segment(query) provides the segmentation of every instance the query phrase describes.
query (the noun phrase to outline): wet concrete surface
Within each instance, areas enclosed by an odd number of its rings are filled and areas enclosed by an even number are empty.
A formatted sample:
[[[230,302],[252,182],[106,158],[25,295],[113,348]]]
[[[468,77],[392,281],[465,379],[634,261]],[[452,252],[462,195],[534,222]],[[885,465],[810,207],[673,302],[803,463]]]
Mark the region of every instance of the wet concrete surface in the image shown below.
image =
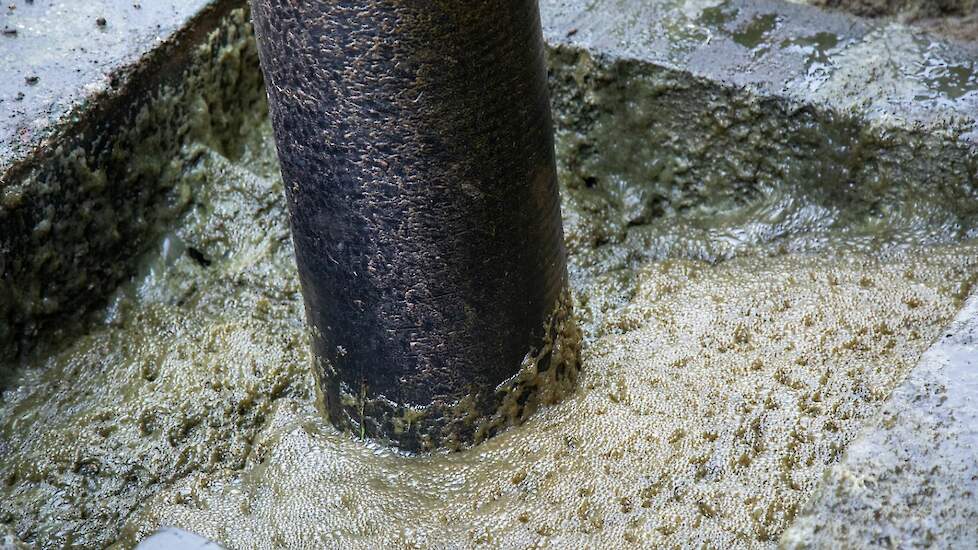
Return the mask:
[[[11,0],[0,7],[0,98],[0,175],[54,135],[63,124],[71,124],[71,119],[92,106],[86,104],[122,85],[127,78],[126,70],[139,63],[150,52],[185,28],[190,20],[208,6],[219,3],[214,0],[171,0],[153,1],[127,0],[102,0],[94,2],[69,2],[46,0]]]
[[[693,75],[735,85],[753,86],[761,93],[842,109],[897,124],[922,124],[973,133],[978,99],[974,49],[964,45],[949,45],[899,25],[876,23],[808,6],[769,0],[657,0],[653,2],[576,0],[544,0],[540,3],[549,45],[565,45],[687,70]],[[70,5],[49,1],[12,0],[0,13],[0,72],[11,77],[0,80],[0,174],[51,135],[70,113],[86,110],[86,102],[126,80],[125,69],[183,29],[190,19],[217,0],[170,0],[145,4],[137,0],[105,0]],[[867,82],[852,80],[859,73]]]
[[[64,96],[39,98],[20,109],[16,100],[2,104],[13,126],[7,130],[0,181],[0,374],[6,363],[32,348],[40,333],[69,326],[106,295],[98,289],[115,287],[128,273],[131,257],[146,245],[146,239],[179,212],[179,204],[166,205],[166,195],[185,167],[174,163],[188,135],[206,127],[233,125],[243,112],[259,106],[253,101],[263,93],[260,76],[250,70],[248,82],[240,81],[233,66],[256,66],[254,50],[226,50],[221,47],[250,31],[243,10],[237,9],[238,25],[227,24],[234,1],[209,2],[181,22],[168,21],[176,29],[168,34],[121,33],[103,49],[89,46],[107,61],[98,71],[67,76],[59,70],[90,58],[88,53],[68,52],[63,60],[53,53],[47,59],[42,52],[85,39],[43,19],[44,14],[62,9],[62,18],[72,11],[59,4],[39,12],[37,25],[11,36],[5,45],[38,49],[40,59],[49,61],[51,78],[66,77]],[[4,57],[7,73],[17,74],[36,69],[30,56],[12,55]],[[125,52],[126,43],[131,48],[126,55],[108,55],[114,48]],[[21,84],[4,79],[12,91]],[[100,36],[88,36],[97,46]]]
[[[881,413],[848,448],[842,460],[827,471],[822,485],[783,539],[785,547],[796,548],[862,547],[867,545],[908,548],[973,548],[978,546],[978,463],[978,408],[975,397],[978,393],[978,296],[973,296],[901,385],[896,388]]]
[[[877,18],[886,18],[913,25],[948,38],[968,42],[978,41],[978,3],[974,0],[791,0],[796,2],[837,9],[862,16]]]
[[[661,0],[653,2],[620,1],[607,3],[584,0],[542,0],[545,29],[550,44],[566,44],[610,56],[633,59],[665,67],[679,68],[691,75],[734,86],[748,87],[762,96],[775,96],[801,104],[853,114],[884,127],[921,126],[929,131],[956,135],[973,146],[978,140],[975,115],[978,110],[978,73],[975,49],[965,45],[949,44],[904,26],[855,18],[839,12],[828,12],[809,6],[769,0]]]

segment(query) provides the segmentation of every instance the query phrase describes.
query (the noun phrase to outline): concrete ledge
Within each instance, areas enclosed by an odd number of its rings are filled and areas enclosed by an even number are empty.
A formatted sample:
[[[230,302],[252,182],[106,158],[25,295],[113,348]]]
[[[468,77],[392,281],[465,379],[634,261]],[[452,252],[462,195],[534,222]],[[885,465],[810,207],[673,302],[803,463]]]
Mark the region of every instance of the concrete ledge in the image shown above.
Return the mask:
[[[806,185],[822,195],[825,206],[883,218],[919,193],[954,206],[954,217],[945,222],[961,236],[972,236],[978,223],[978,153],[974,113],[978,111],[978,83],[973,52],[961,46],[946,44],[899,26],[874,27],[870,22],[805,6],[762,0],[617,2],[606,10],[581,0],[543,0],[545,33],[551,48],[553,95],[562,158],[568,161],[562,184],[574,186],[613,181],[615,192],[596,197],[588,209],[608,213],[598,225],[587,219],[565,219],[575,237],[611,244],[590,260],[612,269],[626,262],[669,256],[681,243],[644,242],[642,257],[626,256],[613,243],[644,239],[641,227],[652,219],[677,218],[757,204],[766,191],[782,183]],[[704,259],[717,260],[737,254],[746,243],[721,243]],[[762,238],[775,241],[794,229],[770,227]],[[900,45],[888,59],[875,54],[888,44]],[[930,234],[924,241],[947,238]]]
[[[227,11],[232,3],[215,0],[168,0],[148,3],[130,0],[102,0],[82,3],[18,2],[4,6],[0,15],[1,38],[0,69],[5,76],[0,85],[0,171],[6,179],[14,178],[7,173],[17,165],[28,161],[69,137],[69,128],[113,99],[126,103],[138,73],[166,71],[165,65],[180,67],[179,44],[200,42],[200,36],[190,36],[208,14]]]
[[[76,22],[66,22],[63,5],[30,5],[16,16],[7,14],[7,27],[17,26],[16,37],[2,37],[5,42],[17,44],[12,54],[4,56],[0,72],[13,75],[36,74],[39,80],[21,100],[10,98],[28,84],[20,77],[5,81],[0,89],[4,110],[14,104],[0,127],[0,315],[0,362],[29,351],[46,326],[63,329],[109,292],[131,272],[131,258],[163,224],[181,212],[190,196],[185,176],[195,163],[193,152],[181,151],[189,134],[204,134],[223,150],[233,150],[242,112],[265,108],[263,89],[246,11],[239,0],[182,1],[136,10],[127,19],[110,16],[112,39],[100,36],[93,15],[133,9],[128,2],[98,2],[81,9],[78,19],[93,27],[88,34],[74,35]],[[77,74],[65,69],[78,65]],[[100,60],[96,70],[88,64]]]
[[[978,296],[973,296],[945,332],[944,336],[928,350],[903,384],[894,391],[881,414],[848,448],[841,462],[827,470],[822,486],[782,539],[783,545],[790,548],[892,547],[911,548],[978,548],[978,467],[978,408],[975,397],[978,393]]]
[[[622,1],[603,9],[586,0],[542,0],[548,43],[584,49],[612,59],[639,61],[666,69],[676,70],[723,85],[748,88],[759,96],[776,98],[857,117],[877,127],[924,129],[974,145],[978,142],[975,114],[978,110],[978,46],[946,43],[928,34],[898,24],[874,22],[816,8],[774,0],[687,0]]]

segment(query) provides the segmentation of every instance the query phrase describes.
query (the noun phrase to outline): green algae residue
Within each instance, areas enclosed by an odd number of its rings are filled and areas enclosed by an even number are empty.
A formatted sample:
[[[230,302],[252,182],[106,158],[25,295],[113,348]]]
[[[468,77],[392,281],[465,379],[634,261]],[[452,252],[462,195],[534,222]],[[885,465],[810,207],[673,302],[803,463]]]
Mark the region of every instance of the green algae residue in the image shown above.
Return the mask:
[[[756,16],[742,28],[733,33],[732,37],[735,42],[750,50],[756,55],[762,54],[770,42],[770,34],[775,30],[778,23],[778,16],[775,14],[765,14]]]

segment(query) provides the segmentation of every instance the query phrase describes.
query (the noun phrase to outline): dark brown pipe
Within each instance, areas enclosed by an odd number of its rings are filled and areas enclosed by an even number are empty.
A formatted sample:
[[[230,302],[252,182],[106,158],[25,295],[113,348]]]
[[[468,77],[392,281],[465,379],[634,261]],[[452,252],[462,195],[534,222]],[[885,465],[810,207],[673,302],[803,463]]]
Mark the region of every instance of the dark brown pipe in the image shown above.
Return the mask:
[[[566,270],[540,19],[537,0],[252,0],[253,14],[288,201],[297,262],[327,410],[333,423],[358,435],[380,439],[411,451],[465,446],[525,417],[538,402],[550,400],[574,380],[577,362],[566,289]]]

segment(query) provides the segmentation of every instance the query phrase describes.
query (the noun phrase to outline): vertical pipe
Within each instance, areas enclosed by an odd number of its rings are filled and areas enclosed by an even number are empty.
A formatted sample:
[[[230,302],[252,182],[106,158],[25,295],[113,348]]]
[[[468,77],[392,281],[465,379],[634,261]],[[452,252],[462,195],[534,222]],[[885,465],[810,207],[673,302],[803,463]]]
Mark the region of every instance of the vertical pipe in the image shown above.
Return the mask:
[[[527,416],[538,403],[554,400],[576,380],[578,341],[570,310],[542,37],[537,0],[252,0],[253,15],[290,213],[294,245],[320,381],[331,421],[339,427],[413,451],[468,446]]]

